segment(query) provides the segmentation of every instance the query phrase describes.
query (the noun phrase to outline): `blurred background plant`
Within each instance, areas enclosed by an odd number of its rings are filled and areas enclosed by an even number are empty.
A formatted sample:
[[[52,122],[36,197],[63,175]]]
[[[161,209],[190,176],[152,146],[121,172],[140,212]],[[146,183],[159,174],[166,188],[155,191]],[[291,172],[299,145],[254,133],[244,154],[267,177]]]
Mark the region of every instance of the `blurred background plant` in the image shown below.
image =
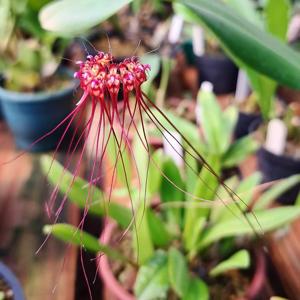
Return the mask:
[[[64,38],[58,37],[57,35],[43,29],[40,25],[38,18],[38,13],[41,7],[51,1],[45,0],[40,1],[32,0],[23,0],[19,1],[13,0],[2,0],[0,6],[1,15],[0,34],[0,72],[4,79],[4,87],[10,90],[21,91],[36,91],[46,89],[51,89],[51,81],[48,81],[56,71],[61,61],[62,56],[69,40]],[[63,85],[62,79],[57,85]],[[56,85],[53,89],[57,89]]]

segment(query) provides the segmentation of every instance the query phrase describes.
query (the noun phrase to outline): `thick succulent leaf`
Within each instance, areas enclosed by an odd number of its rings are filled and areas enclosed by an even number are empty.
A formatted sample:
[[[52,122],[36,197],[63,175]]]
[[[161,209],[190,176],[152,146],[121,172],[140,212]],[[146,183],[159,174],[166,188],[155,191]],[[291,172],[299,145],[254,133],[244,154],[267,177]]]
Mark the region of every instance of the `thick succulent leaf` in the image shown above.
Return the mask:
[[[270,205],[272,201],[274,201],[282,194],[294,186],[300,183],[300,175],[298,174],[299,175],[294,175],[280,181],[280,182],[276,183],[268,190],[261,195],[256,203],[255,202],[254,210],[259,210],[264,209]]]
[[[175,6],[177,12],[182,13],[191,20],[207,27],[219,40],[224,48],[241,63],[269,77],[282,84],[289,86],[293,88],[300,89],[300,55],[290,47],[271,35],[267,33],[232,11],[227,5],[218,1],[202,0],[184,0]]]
[[[221,262],[212,269],[209,273],[210,276],[214,277],[224,273],[230,270],[237,269],[245,269],[249,267],[250,265],[250,256],[248,251],[244,249],[240,250],[227,259]]]
[[[145,64],[149,64],[151,68],[149,72],[147,74],[147,80],[142,86],[143,91],[147,94],[149,93],[149,90],[153,81],[158,74],[160,69],[160,62],[161,64],[160,56],[156,54],[146,54],[141,57],[141,63]]]
[[[208,287],[205,282],[198,278],[192,278],[190,281],[187,292],[185,294],[182,298],[182,300],[208,300],[209,298],[209,292]]]
[[[245,218],[239,218],[239,217],[227,220],[216,224],[208,230],[203,236],[198,245],[200,249],[204,248],[208,246],[212,243],[226,237],[237,236],[250,235],[254,235],[259,233],[263,230],[264,233],[274,230],[280,227],[289,223],[295,219],[300,216],[300,207],[279,207],[268,210],[262,211],[256,211],[255,215],[251,213],[247,213],[246,216],[251,224],[251,226],[246,222]]]
[[[145,207],[142,203],[138,208],[134,220],[134,224],[132,232],[132,236],[133,248],[135,252],[135,256],[139,264],[143,264],[153,255],[154,251],[154,247],[148,221],[148,216],[145,212]]]
[[[216,193],[216,197],[213,204],[214,204],[211,209],[210,216],[210,222],[214,223],[218,221],[220,216],[226,208],[224,201],[228,198],[228,193],[224,188],[224,187],[220,185],[217,190]],[[239,184],[239,180],[237,176],[234,176],[229,178],[223,183],[227,186],[232,190],[234,191],[238,185]]]
[[[61,35],[65,35],[74,36],[85,31],[107,19],[117,12],[126,5],[132,1],[130,0],[116,0],[107,2],[106,0],[76,0],[75,4],[73,0],[63,0],[49,3],[40,11],[39,17],[42,27],[47,30],[55,32]]]
[[[124,261],[128,261],[123,255],[114,249],[106,245],[100,243],[97,238],[88,233],[81,230],[76,227],[69,224],[57,223],[58,224],[44,226],[43,230],[45,234],[52,234],[57,238],[67,243],[82,247],[87,250],[96,253],[102,252],[111,258]]]
[[[231,137],[231,125],[233,122],[228,122],[226,125],[227,118],[225,121],[225,116],[221,110],[216,98],[212,92],[200,90],[197,99],[200,110],[200,120],[204,135],[210,152],[217,154],[221,154],[225,152],[229,146]],[[232,121],[232,116],[231,110],[226,117]]]
[[[249,135],[239,139],[231,144],[229,148],[225,153],[223,156],[222,161],[222,166],[228,168],[233,167],[237,165],[241,162],[249,155],[258,149],[259,145],[258,144],[253,137]]]
[[[137,299],[142,300],[162,299],[166,299],[166,297],[169,286],[168,278],[167,255],[164,251],[158,250],[148,262],[141,266],[138,272],[134,287],[134,292]]]
[[[168,266],[169,280],[171,287],[176,293],[179,297],[182,297],[186,292],[188,288],[190,278],[189,277],[187,262],[185,257],[180,251],[175,248],[170,248],[168,254]]]
[[[163,163],[162,167],[163,172],[165,176],[163,177],[161,182],[160,193],[161,199],[163,202],[176,201],[180,201],[184,199],[184,195],[182,191],[179,190],[182,189],[184,190],[184,183],[181,176],[179,169],[173,160],[174,159],[167,157]],[[176,186],[180,188],[176,188],[176,187]]]
[[[163,247],[169,244],[172,239],[172,236],[166,228],[166,224],[151,210],[149,208],[146,213],[148,221],[150,234],[154,245],[159,247]]]
[[[237,196],[236,201],[225,206],[225,205],[221,207],[221,212],[218,217],[217,222],[224,222],[224,220],[239,217],[242,213],[248,209],[254,194],[255,188],[259,183],[261,181],[262,177],[261,173],[257,172],[244,179],[238,186],[234,191]],[[225,199],[227,198],[222,198]]]
[[[164,154],[162,149],[158,149],[151,154],[150,164],[149,169],[147,187],[147,193],[149,197],[150,197],[159,192],[161,183],[163,177],[161,168],[163,164]]]
[[[147,188],[149,177],[150,162],[151,162],[148,151],[150,151],[147,144],[148,142],[148,134],[145,127],[144,128],[141,122],[136,128],[138,132],[134,136],[132,148],[133,154],[133,165],[134,171],[137,175],[138,184],[141,194],[142,199],[139,200],[145,201],[145,195],[147,199]]]
[[[126,142],[124,136],[122,137],[116,130],[114,135],[113,133],[109,134],[109,128],[107,128],[105,138],[104,137],[105,142],[108,141],[107,146],[106,153],[109,161],[111,165],[111,168],[115,168],[115,175],[118,182],[127,188],[131,181],[131,162],[128,147],[123,147]],[[120,151],[120,145],[122,149]]]
[[[160,189],[160,198],[163,203],[169,202],[179,202],[184,200],[184,194],[181,190],[185,190],[184,185],[179,169],[175,163],[172,158],[167,157],[163,163],[162,168],[164,176],[162,178]],[[178,207],[171,207],[164,211],[164,213],[168,221],[172,226],[175,233],[182,224],[182,208]]]
[[[265,5],[264,10],[266,21],[266,27],[268,32],[269,32],[280,39],[286,42],[288,26],[290,18],[291,10],[291,5],[290,0],[268,0]]]
[[[206,222],[200,219],[204,218],[205,220],[209,213],[210,209],[206,207],[199,207],[187,206],[185,210],[184,229],[183,233],[184,243],[187,248],[193,247],[191,246],[194,245],[195,235],[195,225],[197,224],[198,235],[200,235]],[[201,199],[206,200],[213,200],[219,184],[217,177],[209,170],[205,167],[202,167],[198,179],[196,183],[194,192],[192,194],[200,199],[189,198],[188,201],[201,203]],[[213,155],[209,157],[208,156],[207,160],[212,169],[219,175],[220,173],[220,157],[216,155]]]

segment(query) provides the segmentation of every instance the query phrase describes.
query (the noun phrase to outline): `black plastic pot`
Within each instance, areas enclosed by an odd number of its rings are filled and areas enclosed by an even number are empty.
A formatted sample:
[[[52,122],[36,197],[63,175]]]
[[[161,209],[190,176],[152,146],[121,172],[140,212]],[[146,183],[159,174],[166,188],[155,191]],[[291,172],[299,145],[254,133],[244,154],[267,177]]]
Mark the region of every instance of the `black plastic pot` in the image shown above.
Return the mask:
[[[252,131],[256,129],[262,122],[262,118],[260,114],[247,113],[239,112],[237,121],[234,133],[234,138],[237,139],[241,138],[247,135]]]
[[[263,175],[263,182],[267,182],[279,179],[286,178],[292,175],[300,174],[300,161],[292,158],[288,156],[280,155],[276,155],[270,152],[262,147],[257,153],[258,164],[259,168]],[[280,197],[276,200],[282,204],[294,204],[295,201],[300,190],[300,184],[298,184],[280,196]]]
[[[196,65],[198,70],[199,76],[199,87],[203,81],[207,81],[212,82],[214,89],[214,93],[219,94],[228,94],[234,92],[236,88],[238,73],[238,67],[226,56],[221,54],[219,55],[204,55],[200,57],[196,57]]]
[[[32,144],[38,139],[53,129],[71,112],[74,106],[73,94],[76,83],[74,82],[64,89],[59,91],[49,92],[25,93],[15,92],[4,89],[0,87],[0,97],[2,104],[3,114],[6,121],[14,136],[15,142],[18,148],[34,152],[46,151],[55,149],[67,125],[62,125],[53,133],[37,143]]]
[[[13,298],[9,298],[9,299],[20,300],[25,300],[25,299],[22,288],[19,282],[15,276],[8,267],[7,267],[2,263],[0,261],[0,279],[5,286],[11,290],[13,294]],[[1,293],[1,288],[0,291]]]

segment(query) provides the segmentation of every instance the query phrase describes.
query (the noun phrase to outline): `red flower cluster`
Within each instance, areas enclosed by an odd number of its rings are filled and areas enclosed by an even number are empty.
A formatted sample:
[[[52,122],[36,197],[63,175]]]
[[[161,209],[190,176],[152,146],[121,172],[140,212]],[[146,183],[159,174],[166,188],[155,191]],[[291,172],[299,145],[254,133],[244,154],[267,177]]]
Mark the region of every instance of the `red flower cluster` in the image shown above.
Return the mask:
[[[96,56],[88,55],[86,62],[79,61],[79,71],[74,74],[74,77],[79,79],[81,88],[89,95],[103,100],[107,90],[111,98],[115,98],[118,94],[122,85],[124,94],[127,94],[131,91],[140,89],[140,85],[147,80],[147,76],[146,72],[151,69],[149,65],[140,63],[138,57],[127,58],[117,64],[113,62],[113,57],[109,54],[100,51]]]

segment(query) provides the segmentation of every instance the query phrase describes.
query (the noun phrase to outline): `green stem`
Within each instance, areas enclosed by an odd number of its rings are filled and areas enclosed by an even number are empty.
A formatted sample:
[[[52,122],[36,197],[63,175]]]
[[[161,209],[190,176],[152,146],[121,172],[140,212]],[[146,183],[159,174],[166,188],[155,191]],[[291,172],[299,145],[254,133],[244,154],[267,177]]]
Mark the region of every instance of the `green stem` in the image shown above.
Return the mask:
[[[156,102],[158,106],[158,107],[163,108],[167,90],[170,74],[172,60],[167,57],[163,57],[162,60],[162,75],[159,88],[157,92]]]

